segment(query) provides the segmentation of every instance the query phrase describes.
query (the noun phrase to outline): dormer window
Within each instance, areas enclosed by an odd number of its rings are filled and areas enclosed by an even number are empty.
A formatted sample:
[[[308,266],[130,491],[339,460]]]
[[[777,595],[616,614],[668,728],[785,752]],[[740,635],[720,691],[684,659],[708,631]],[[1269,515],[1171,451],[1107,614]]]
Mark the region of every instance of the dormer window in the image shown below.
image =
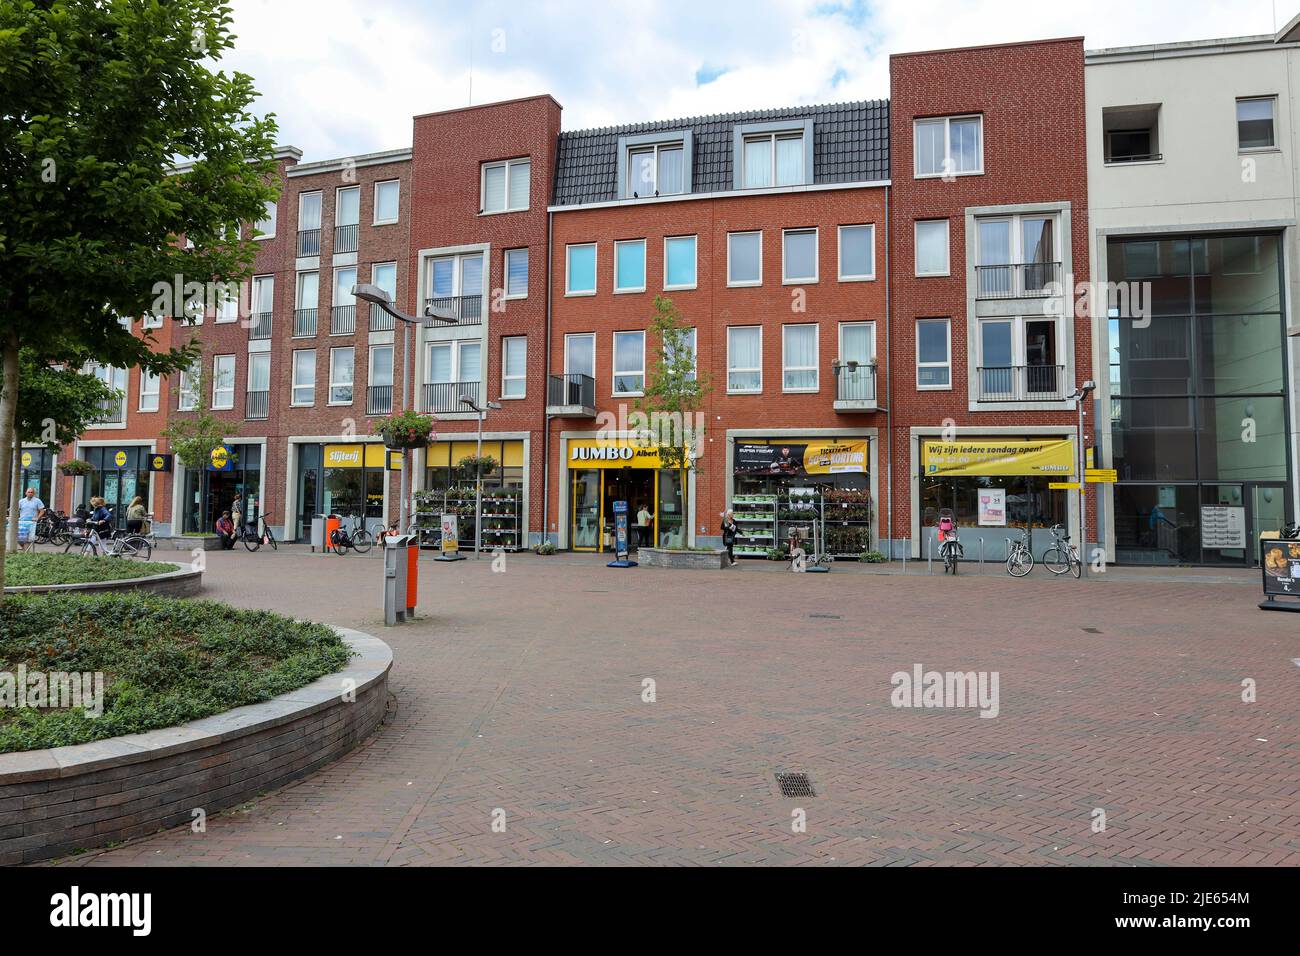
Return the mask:
[[[786,120],[736,125],[733,129],[733,155],[734,189],[754,189],[799,186],[812,184],[813,150],[813,124],[811,119],[794,118]]]
[[[690,130],[675,130],[619,138],[618,170],[619,176],[618,199],[643,199],[689,193],[691,189],[692,136]]]

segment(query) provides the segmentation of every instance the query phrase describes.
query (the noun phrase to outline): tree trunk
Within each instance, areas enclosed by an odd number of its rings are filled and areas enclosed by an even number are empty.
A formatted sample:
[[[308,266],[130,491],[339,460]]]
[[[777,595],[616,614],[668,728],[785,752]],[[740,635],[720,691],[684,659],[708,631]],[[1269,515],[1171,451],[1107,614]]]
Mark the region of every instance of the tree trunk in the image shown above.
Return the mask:
[[[20,485],[21,473],[21,444],[16,434],[12,446],[13,459],[9,477],[8,490],[9,513],[14,519],[8,522],[6,533],[6,550],[16,552],[18,548],[18,535],[17,524],[18,506],[22,493],[22,489]]]
[[[18,391],[19,361],[19,340],[16,332],[11,331],[3,347],[3,373],[0,379],[0,475],[12,474]],[[0,539],[0,602],[3,601],[5,545],[4,539]],[[14,522],[17,518],[16,511],[11,517]]]

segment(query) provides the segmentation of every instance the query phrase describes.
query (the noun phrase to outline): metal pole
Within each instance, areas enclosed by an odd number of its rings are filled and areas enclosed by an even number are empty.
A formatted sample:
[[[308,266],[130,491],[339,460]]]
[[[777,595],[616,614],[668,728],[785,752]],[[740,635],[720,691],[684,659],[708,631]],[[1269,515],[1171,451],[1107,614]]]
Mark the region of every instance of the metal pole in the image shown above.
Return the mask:
[[[400,499],[399,508],[398,531],[405,535],[408,523],[408,472],[411,449],[402,449],[402,463],[399,475],[399,491]],[[403,321],[404,337],[404,391],[403,400],[404,410],[411,410],[410,396],[412,387],[410,370],[411,366],[410,343],[410,324]]]
[[[979,539],[979,572],[982,576],[984,572],[984,539],[982,535]]]
[[[934,538],[931,538],[929,542],[929,549],[927,561],[927,573],[932,575],[933,571],[934,543]]]
[[[483,421],[485,413],[483,409],[478,409],[478,424],[476,466],[476,512],[475,535],[475,559],[478,560],[480,556],[481,532],[481,470]]]
[[[1085,463],[1083,417],[1083,403],[1087,393],[1080,389],[1080,395],[1077,402],[1078,408],[1078,458],[1080,533],[1080,558],[1081,562],[1080,581],[1087,576],[1087,532],[1086,515],[1087,511],[1086,498]]]

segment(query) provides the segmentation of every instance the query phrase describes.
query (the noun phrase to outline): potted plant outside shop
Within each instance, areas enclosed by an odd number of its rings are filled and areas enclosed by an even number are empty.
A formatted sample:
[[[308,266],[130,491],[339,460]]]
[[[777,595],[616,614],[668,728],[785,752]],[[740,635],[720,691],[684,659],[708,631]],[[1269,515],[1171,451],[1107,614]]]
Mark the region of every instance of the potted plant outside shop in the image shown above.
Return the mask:
[[[67,461],[59,463],[58,467],[61,474],[68,477],[75,477],[88,475],[94,471],[93,466],[87,461],[80,459],[72,459]]]
[[[423,415],[411,410],[406,410],[379,421],[375,426],[375,431],[382,437],[387,448],[400,450],[425,447],[429,444],[433,432],[434,422],[431,416]]]

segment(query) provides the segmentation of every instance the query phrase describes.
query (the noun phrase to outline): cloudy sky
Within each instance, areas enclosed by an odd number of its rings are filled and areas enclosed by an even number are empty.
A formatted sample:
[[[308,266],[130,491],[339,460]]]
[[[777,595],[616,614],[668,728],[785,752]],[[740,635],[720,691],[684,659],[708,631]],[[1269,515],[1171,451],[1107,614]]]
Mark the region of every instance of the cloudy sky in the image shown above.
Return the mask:
[[[1300,11],[1300,0],[948,0],[589,0],[232,0],[237,47],[220,65],[252,74],[262,95],[260,110],[277,114],[281,141],[303,148],[306,162],[410,145],[412,115],[549,91],[563,105],[566,130],[736,110],[888,96],[889,53],[1082,34],[1088,48],[1270,33]]]

